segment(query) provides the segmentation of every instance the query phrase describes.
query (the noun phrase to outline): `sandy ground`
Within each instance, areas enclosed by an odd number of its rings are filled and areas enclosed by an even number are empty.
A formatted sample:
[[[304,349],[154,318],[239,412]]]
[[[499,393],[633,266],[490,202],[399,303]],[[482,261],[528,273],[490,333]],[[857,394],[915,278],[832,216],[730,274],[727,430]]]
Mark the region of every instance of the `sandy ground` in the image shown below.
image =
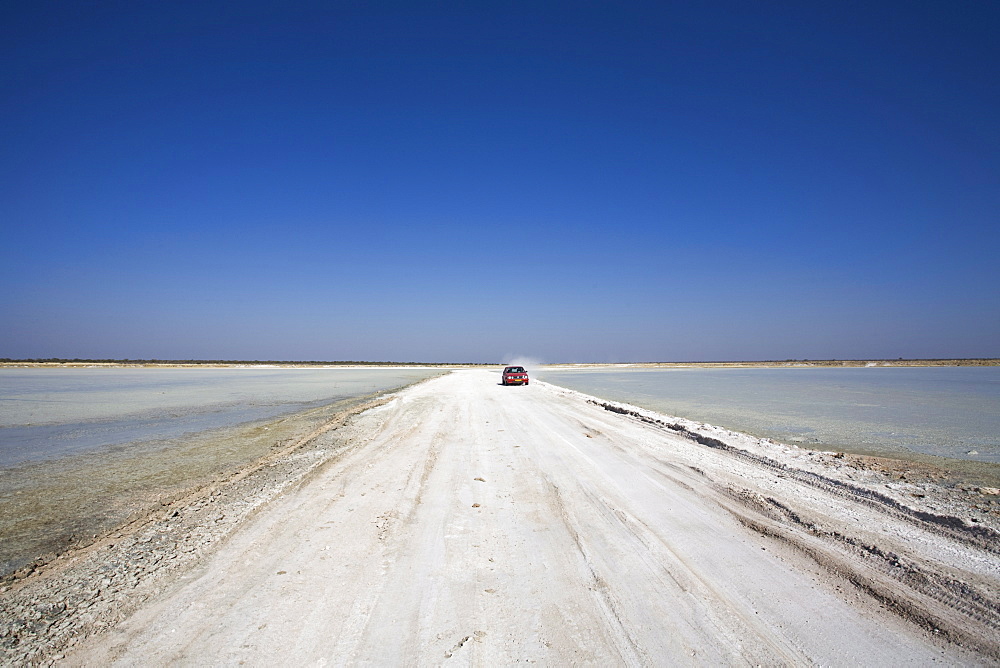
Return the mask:
[[[137,578],[99,626],[59,622],[77,632],[72,649],[33,656],[63,665],[145,665],[510,664],[515,663],[627,665],[811,664],[833,665],[996,664],[1000,659],[1000,554],[995,513],[955,506],[924,484],[900,481],[893,474],[833,458],[588,398],[544,383],[503,388],[495,371],[463,370],[416,385],[332,431],[316,432],[330,444],[299,482],[268,498],[167,577]]]

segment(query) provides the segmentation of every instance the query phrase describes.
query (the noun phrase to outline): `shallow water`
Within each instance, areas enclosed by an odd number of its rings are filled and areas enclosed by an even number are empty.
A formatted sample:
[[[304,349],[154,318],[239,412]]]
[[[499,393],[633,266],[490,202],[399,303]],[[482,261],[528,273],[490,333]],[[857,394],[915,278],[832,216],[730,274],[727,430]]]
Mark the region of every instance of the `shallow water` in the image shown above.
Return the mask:
[[[989,462],[1000,462],[1000,367],[879,367],[871,368],[613,369],[541,369],[539,379],[603,398],[625,402],[652,410],[806,447],[898,457],[916,454]]]
[[[0,467],[82,453],[108,446],[159,439],[167,439],[300,411],[310,407],[402,386],[438,374],[440,370],[418,369],[273,369],[247,368],[217,369],[93,369],[0,369]]]
[[[83,544],[185,491],[240,469],[272,451],[276,444],[294,442],[341,412],[366,401],[371,395],[440,374],[441,370],[413,369],[0,369],[0,579],[38,560]]]

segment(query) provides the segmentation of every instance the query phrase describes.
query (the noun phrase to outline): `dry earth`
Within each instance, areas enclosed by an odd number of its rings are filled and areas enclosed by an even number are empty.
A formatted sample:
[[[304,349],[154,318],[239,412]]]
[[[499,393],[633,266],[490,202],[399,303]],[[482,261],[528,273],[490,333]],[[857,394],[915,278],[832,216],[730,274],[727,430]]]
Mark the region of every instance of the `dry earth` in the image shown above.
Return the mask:
[[[301,439],[243,476],[222,483],[6,592],[1,637],[8,662],[144,665],[508,664],[517,663],[628,665],[809,664],[837,665],[996,664],[1000,659],[1000,544],[993,490],[950,491],[924,479],[906,480],[873,460],[819,454],[606,402],[542,383],[503,388],[496,373],[466,369],[408,388],[381,405]]]

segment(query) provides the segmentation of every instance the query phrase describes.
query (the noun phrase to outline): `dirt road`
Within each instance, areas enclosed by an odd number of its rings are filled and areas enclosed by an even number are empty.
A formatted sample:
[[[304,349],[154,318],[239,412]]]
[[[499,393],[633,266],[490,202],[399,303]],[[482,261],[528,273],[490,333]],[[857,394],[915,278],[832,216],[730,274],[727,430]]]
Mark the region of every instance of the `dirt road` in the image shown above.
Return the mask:
[[[117,626],[78,645],[62,664],[317,665],[367,663],[400,665],[544,663],[617,665],[738,664],[914,665],[935,662],[990,663],[997,660],[999,559],[990,534],[915,515],[889,501],[755,454],[632,416],[610,411],[574,393],[536,382],[527,387],[502,387],[496,372],[461,371],[409,388],[388,404],[360,415],[340,431],[354,446],[316,471],[305,483],[268,504],[205,560]]]

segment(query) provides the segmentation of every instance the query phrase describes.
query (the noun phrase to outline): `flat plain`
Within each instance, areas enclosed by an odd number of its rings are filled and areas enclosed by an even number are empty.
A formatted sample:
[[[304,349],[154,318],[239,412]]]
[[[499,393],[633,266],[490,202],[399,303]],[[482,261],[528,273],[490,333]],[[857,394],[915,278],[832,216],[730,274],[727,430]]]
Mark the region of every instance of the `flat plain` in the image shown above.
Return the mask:
[[[544,383],[503,388],[496,373],[471,368],[423,382],[313,430],[246,471],[200,491],[4,591],[7,660],[56,661],[63,665],[378,664],[436,665],[450,660],[470,666],[528,662],[643,665],[776,664],[881,665],[996,662],[1000,657],[1000,529],[993,489],[951,490],[935,484],[934,471],[898,470],[878,459],[812,452],[592,398]],[[44,611],[25,621],[28,609]]]

